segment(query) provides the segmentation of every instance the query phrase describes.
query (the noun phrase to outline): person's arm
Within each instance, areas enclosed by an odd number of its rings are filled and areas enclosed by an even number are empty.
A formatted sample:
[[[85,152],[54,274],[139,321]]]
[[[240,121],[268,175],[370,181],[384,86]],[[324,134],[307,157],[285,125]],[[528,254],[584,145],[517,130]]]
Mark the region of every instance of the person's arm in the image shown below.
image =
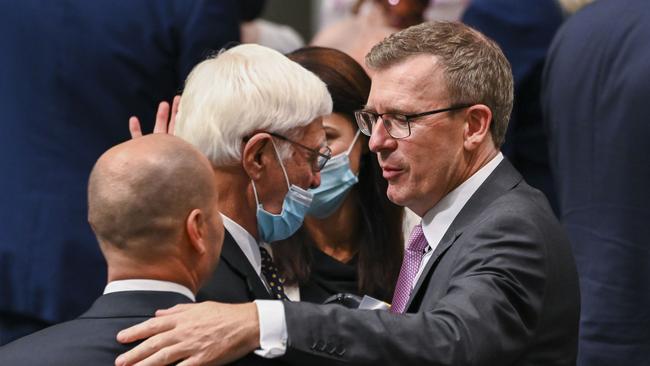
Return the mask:
[[[355,364],[436,364],[442,365],[507,364],[514,362],[530,340],[538,324],[545,293],[547,269],[545,241],[555,239],[552,232],[541,232],[536,220],[503,206],[510,214],[491,217],[476,225],[478,229],[465,231],[457,244],[464,249],[454,263],[455,272],[446,293],[438,302],[416,314],[397,314],[381,311],[347,309],[340,306],[284,302],[287,331],[287,352],[283,360],[297,364],[345,362]],[[151,355],[144,364],[160,365],[182,359],[220,364],[234,360],[260,347],[259,319],[254,304],[232,305],[206,303],[182,308],[197,307],[196,311],[188,311],[172,319],[167,315],[153,319],[119,334],[118,340],[125,343],[153,336],[118,359],[117,365],[127,365]]]

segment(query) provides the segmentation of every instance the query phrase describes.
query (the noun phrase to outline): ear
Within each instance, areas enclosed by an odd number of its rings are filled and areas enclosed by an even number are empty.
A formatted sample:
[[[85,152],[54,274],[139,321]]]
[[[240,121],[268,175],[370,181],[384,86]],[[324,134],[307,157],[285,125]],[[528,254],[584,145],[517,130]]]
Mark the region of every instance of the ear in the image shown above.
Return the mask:
[[[244,146],[242,153],[242,166],[250,178],[254,180],[260,179],[266,163],[263,161],[265,149],[271,144],[271,136],[266,133],[257,133],[248,140]]]
[[[485,140],[491,138],[490,131],[490,127],[492,120],[492,112],[488,106],[481,104],[477,104],[468,108],[465,114],[466,118],[466,122],[463,134],[464,148],[469,151],[473,151],[483,144]]]
[[[192,247],[198,254],[202,255],[207,252],[206,241],[206,230],[207,230],[204,213],[199,209],[193,209],[188,216],[185,224],[188,237],[190,243]]]

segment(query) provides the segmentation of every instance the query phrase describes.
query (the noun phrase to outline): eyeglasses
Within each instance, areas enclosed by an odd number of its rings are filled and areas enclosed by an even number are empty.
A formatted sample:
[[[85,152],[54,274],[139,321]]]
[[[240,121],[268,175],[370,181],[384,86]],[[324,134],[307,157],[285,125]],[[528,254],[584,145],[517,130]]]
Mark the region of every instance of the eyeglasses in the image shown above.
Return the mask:
[[[296,145],[310,152],[311,154],[310,158],[312,166],[311,167],[314,172],[320,172],[323,168],[332,155],[331,150],[328,146],[323,146],[316,150],[308,147],[304,145],[279,134],[271,132],[267,132],[271,135],[275,137]]]
[[[411,135],[411,128],[410,124],[413,120],[421,117],[440,113],[444,112],[457,110],[470,107],[473,104],[464,104],[460,105],[457,105],[446,108],[434,110],[416,114],[407,115],[392,113],[383,113],[379,114],[374,112],[362,110],[355,112],[355,118],[362,133],[370,137],[375,124],[380,117],[386,130],[391,137],[395,139],[400,139],[408,137]]]

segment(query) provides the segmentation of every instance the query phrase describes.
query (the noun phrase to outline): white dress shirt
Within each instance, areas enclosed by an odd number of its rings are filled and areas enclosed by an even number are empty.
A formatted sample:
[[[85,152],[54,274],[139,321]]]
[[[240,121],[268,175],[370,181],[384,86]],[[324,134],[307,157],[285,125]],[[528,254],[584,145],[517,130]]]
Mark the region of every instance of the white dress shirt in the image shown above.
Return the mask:
[[[467,202],[504,158],[500,151],[496,156],[464,182],[444,197],[422,217],[421,223],[423,231],[428,243],[417,274],[412,285],[414,286],[417,282],[438,244],[449,228],[456,217]]]
[[[272,249],[269,244],[262,242],[258,244],[255,238],[247,231],[233,220],[222,214],[223,223],[225,228],[230,234],[238,245],[269,292],[270,288],[261,272],[261,256],[259,248],[260,245],[264,246],[273,258]],[[260,329],[264,329],[260,333],[260,339],[261,349],[254,351],[258,355],[269,358],[276,357],[284,354],[286,347],[286,335],[280,334],[284,320],[283,304],[279,302],[282,318],[276,317],[268,317],[263,320],[260,318]],[[292,301],[299,301],[299,291],[297,287],[286,287],[285,292]],[[276,354],[279,346],[283,353]],[[284,343],[276,339],[284,339]],[[286,334],[286,324],[284,327]]]
[[[147,279],[129,279],[125,280],[110,281],[105,288],[103,294],[128,291],[151,291],[172,292],[180,294],[185,296],[194,302],[195,302],[195,297],[190,289],[177,283],[166,281]]]
[[[468,201],[504,158],[500,151],[496,156],[464,182],[444,197],[422,217],[422,226],[425,237],[430,245],[425,249],[426,253],[421,262],[414,284],[416,283],[436,247],[458,214]],[[273,300],[256,300],[260,329],[260,342],[263,353],[256,351],[260,356],[270,358],[281,356],[286,353],[287,329],[284,307],[281,301]],[[263,338],[266,343],[261,343]],[[273,328],[277,325],[281,328]],[[274,319],[271,323],[270,319]]]

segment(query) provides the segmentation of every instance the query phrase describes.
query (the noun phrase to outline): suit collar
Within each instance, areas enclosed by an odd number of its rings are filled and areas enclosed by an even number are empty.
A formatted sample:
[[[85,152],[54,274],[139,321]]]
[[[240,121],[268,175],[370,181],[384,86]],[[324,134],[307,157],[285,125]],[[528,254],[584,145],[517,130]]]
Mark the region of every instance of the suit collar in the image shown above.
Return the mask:
[[[255,271],[250,262],[244,254],[241,249],[227,229],[224,233],[224,238],[221,256],[222,265],[225,264],[229,266],[235,273],[244,278],[244,279],[247,284],[249,289],[257,299],[271,299],[271,297],[263,283],[259,274]]]
[[[182,303],[191,303],[192,301],[185,296],[174,292],[152,291],[123,291],[103,295],[96,300],[88,311],[82,314],[80,318],[106,318],[129,317],[153,317],[156,310],[169,308]]]
[[[467,202],[453,221],[432,254],[413,289],[411,296],[406,306],[407,311],[415,297],[428,277],[429,272],[433,269],[441,257],[454,243],[462,234],[464,229],[495,200],[516,186],[521,182],[522,177],[516,170],[508,160],[504,158]]]
[[[499,153],[461,184],[446,195],[431,209],[422,217],[422,228],[430,248],[433,250],[441,243],[444,235],[448,230],[455,219],[469,200],[478,190],[503,159],[503,154]]]

